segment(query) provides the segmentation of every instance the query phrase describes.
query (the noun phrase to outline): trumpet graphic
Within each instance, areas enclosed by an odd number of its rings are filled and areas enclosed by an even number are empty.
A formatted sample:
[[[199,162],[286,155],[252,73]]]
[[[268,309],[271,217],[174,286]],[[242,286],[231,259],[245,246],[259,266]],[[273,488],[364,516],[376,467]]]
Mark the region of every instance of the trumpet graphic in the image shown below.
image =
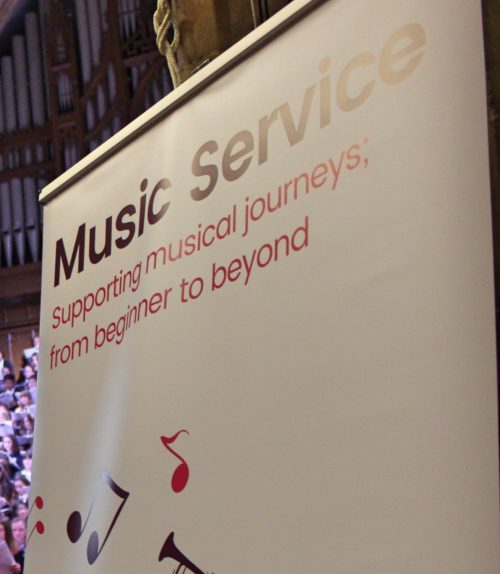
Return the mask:
[[[175,570],[175,574],[179,574],[182,567],[189,570],[194,574],[205,574],[204,572],[186,557],[176,546],[174,540],[174,532],[171,532],[165,541],[159,555],[158,561],[161,561],[165,558],[171,558],[179,563],[179,567]]]

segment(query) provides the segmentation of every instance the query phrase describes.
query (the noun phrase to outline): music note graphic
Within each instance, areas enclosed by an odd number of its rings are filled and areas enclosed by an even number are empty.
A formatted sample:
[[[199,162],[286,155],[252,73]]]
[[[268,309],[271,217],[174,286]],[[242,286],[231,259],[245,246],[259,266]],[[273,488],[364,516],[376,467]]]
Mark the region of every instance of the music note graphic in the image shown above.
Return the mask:
[[[195,574],[205,574],[204,572],[186,557],[176,546],[174,542],[174,532],[171,532],[168,536],[160,552],[159,556],[158,561],[161,561],[165,558],[171,558],[179,563],[179,568],[176,570],[180,572],[180,568],[182,567],[186,568]]]
[[[45,532],[45,528],[44,523],[40,520],[38,520],[35,525],[30,532],[26,541],[25,546],[27,547],[30,539],[35,531],[36,530],[39,534],[43,534]],[[35,506],[39,509],[43,508],[44,504],[43,500],[41,496],[37,496],[31,506],[30,506],[26,520],[28,521],[33,509]]]
[[[181,461],[174,471],[172,476],[171,483],[172,490],[176,493],[182,492],[186,486],[189,479],[189,468],[186,461],[175,451],[174,451],[170,445],[174,442],[181,433],[189,434],[188,430],[182,429],[171,437],[162,436],[160,437],[162,442],[169,452],[171,452],[177,459]]]
[[[112,519],[103,541],[99,546],[99,535],[97,531],[93,531],[90,535],[87,545],[87,560],[91,565],[96,561],[105,545],[117,521],[128,498],[130,493],[126,491],[116,484],[108,474],[104,473],[100,478],[109,488],[112,492],[122,500]],[[76,543],[81,537],[86,528],[96,501],[95,496],[89,509],[85,522],[82,527],[82,514],[78,511],[72,512],[68,519],[67,526],[67,533],[69,538],[72,543]]]

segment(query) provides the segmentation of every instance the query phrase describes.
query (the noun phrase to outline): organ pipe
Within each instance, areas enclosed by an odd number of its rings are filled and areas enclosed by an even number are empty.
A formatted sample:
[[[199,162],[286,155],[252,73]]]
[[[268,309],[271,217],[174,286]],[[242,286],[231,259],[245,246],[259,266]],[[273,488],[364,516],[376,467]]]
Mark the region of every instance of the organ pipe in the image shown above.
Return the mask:
[[[99,7],[101,16],[102,28],[103,32],[107,32],[109,28],[107,19],[106,15],[108,14],[108,4],[107,0],[99,0]]]
[[[5,128],[7,132],[11,132],[15,131],[17,127],[15,97],[14,78],[12,56],[4,56],[1,61],[3,97],[4,101],[5,118]]]
[[[75,5],[76,5],[77,23],[78,35],[80,47],[80,62],[83,82],[86,84],[90,81],[91,75],[91,51],[89,33],[89,25],[86,8],[86,4],[85,0],[76,0]]]
[[[96,68],[99,66],[101,53],[101,41],[102,37],[101,20],[99,9],[98,0],[87,0],[88,17],[90,36],[90,42],[93,66]]]
[[[128,14],[128,4],[127,0],[118,0],[119,9],[120,29],[123,39],[128,39],[130,35],[130,26]]]
[[[21,130],[28,127],[31,121],[30,112],[27,65],[25,44],[23,36],[17,35],[14,36],[12,45],[13,49],[14,70],[18,126]]]
[[[3,252],[4,254],[7,266],[12,266],[13,262],[13,244],[11,218],[10,197],[10,187],[8,182],[0,182],[0,220]]]
[[[37,198],[37,193],[35,180],[32,178],[23,178],[23,184],[25,217],[24,217],[26,233],[28,241],[28,246],[30,250],[31,259],[35,261],[38,259],[39,253],[39,240],[40,236],[39,221],[39,210]]]
[[[46,108],[43,85],[42,61],[41,56],[42,51],[38,23],[38,16],[34,13],[28,13],[25,17],[27,51],[29,55],[29,66],[28,70],[31,108],[33,124],[36,126],[42,126],[45,121],[45,106]]]
[[[129,20],[131,35],[135,34],[137,30],[137,15],[136,11],[138,7],[137,0],[128,0],[127,4]]]
[[[3,79],[0,75],[0,133],[3,133],[5,130],[5,123],[4,116],[5,108],[3,98]],[[0,174],[3,167],[4,169],[3,162],[3,157],[2,159],[0,155],[0,158],[2,162],[0,166]]]
[[[10,193],[12,216],[12,232],[14,240],[14,245],[16,249],[19,261],[21,264],[25,263],[25,253],[24,230],[23,222],[24,218],[22,184],[21,180],[18,178],[13,178],[10,183]]]

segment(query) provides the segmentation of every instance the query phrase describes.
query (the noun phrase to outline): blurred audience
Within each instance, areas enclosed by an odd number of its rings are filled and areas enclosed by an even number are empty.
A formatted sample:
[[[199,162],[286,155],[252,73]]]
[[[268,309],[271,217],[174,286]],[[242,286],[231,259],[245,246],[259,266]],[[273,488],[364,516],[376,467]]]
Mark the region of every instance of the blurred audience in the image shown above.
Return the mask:
[[[5,540],[16,562],[11,567],[11,571],[22,574],[24,565],[24,551],[26,542],[27,522],[30,505],[30,495],[32,451],[34,435],[36,410],[39,349],[39,341],[37,336],[33,346],[23,352],[23,365],[16,380],[13,363],[4,358],[4,354],[0,351],[0,540]]]

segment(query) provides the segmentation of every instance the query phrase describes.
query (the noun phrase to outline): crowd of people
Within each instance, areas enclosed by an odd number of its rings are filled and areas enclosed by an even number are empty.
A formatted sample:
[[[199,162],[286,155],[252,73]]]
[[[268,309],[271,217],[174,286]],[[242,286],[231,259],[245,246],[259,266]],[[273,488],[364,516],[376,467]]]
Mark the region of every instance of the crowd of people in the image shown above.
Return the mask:
[[[26,542],[27,525],[30,503],[31,466],[37,395],[38,355],[38,340],[34,347],[26,351],[23,357],[24,364],[17,378],[12,364],[0,350],[0,543],[5,542],[13,557],[11,571],[17,574],[22,574],[24,566],[24,554]]]

